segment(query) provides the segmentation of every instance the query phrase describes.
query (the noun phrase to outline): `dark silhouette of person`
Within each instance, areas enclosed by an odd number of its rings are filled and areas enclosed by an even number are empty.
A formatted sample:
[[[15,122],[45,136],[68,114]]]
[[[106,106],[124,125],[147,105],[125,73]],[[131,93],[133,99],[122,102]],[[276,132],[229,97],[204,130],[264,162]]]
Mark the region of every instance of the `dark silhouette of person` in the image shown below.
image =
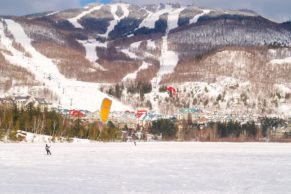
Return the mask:
[[[132,134],[132,139],[134,143],[135,147],[136,145],[136,139],[135,141],[136,137],[133,132]]]
[[[50,148],[51,147],[46,144],[45,149],[47,153],[47,155],[51,155]]]

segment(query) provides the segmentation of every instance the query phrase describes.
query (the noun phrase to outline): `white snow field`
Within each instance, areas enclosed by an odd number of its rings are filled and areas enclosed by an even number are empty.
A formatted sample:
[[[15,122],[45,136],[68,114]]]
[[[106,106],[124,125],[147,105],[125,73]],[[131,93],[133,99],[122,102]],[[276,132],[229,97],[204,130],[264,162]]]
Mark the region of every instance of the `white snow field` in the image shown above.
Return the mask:
[[[37,194],[44,193],[73,194],[98,193],[102,194],[109,193],[121,194],[126,193],[174,193],[178,194],[189,193],[203,193],[207,194],[218,193],[228,193],[232,194],[241,193],[274,193],[286,194],[291,192],[291,144],[263,143],[177,143],[172,142],[166,143],[142,143],[138,142],[136,147],[133,143],[97,143],[75,144],[51,144],[52,156],[46,156],[43,144],[0,144],[0,193],[15,194],[33,193]]]

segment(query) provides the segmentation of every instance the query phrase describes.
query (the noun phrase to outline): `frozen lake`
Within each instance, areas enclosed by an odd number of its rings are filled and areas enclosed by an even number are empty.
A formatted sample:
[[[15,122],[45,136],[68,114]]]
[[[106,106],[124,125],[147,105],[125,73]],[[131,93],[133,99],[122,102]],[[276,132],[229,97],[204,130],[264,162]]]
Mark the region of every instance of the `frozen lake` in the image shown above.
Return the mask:
[[[119,193],[178,193],[211,193],[271,193],[290,194],[291,190],[291,144],[261,143],[137,143],[137,147],[130,143],[93,143],[91,144],[51,144],[52,156],[46,156],[43,144],[0,144],[0,194],[21,193],[33,193],[37,194],[44,193],[50,194],[55,193],[61,194],[90,193]]]

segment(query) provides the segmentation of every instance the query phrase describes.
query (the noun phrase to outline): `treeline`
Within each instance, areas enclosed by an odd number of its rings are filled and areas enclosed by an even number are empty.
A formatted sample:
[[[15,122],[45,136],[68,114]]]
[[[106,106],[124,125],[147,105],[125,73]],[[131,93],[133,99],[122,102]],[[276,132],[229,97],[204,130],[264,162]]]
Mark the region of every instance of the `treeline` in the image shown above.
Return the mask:
[[[123,84],[116,84],[115,86],[111,86],[107,92],[107,94],[108,94],[115,97],[119,99],[123,96],[122,95],[124,88],[125,88]]]
[[[40,134],[49,135],[53,137],[53,139],[60,137],[72,138],[74,137],[93,140],[108,141],[118,140],[121,136],[120,131],[112,122],[108,122],[107,126],[97,122],[89,122],[84,120],[80,118],[72,118],[68,116],[65,116],[55,111],[41,111],[40,108],[35,108],[32,104],[28,104],[24,109],[17,109],[16,105],[10,106],[6,106],[0,105],[0,140],[5,137],[11,140],[19,140],[16,134],[18,130],[21,130],[33,133]]]
[[[147,130],[150,134],[157,135],[157,136],[162,135],[162,140],[183,140],[188,141],[192,140],[213,141],[226,138],[236,138],[247,137],[244,139],[254,139],[260,134],[260,130],[253,121],[242,124],[238,122],[231,121],[227,122],[221,122],[204,124],[200,124],[189,122],[184,120],[179,124],[173,120],[169,119],[160,119],[156,121],[153,121]]]
[[[32,104],[28,104],[25,108],[19,109],[15,105],[11,106],[0,105],[0,140],[4,139],[4,138],[16,141],[21,141],[20,137],[17,137],[17,131],[20,130],[38,134],[51,135],[53,140],[60,137],[64,137],[69,139],[75,137],[85,139],[101,141],[118,141],[123,138],[122,131],[125,131],[133,133],[138,131],[143,133],[144,141],[146,138],[147,134],[158,136],[162,136],[162,140],[178,140],[189,141],[193,140],[206,141],[259,141],[263,138],[269,138],[272,131],[276,128],[285,127],[286,123],[284,120],[276,118],[261,118],[259,124],[252,121],[245,123],[240,123],[235,121],[221,122],[202,124],[192,123],[191,118],[180,121],[173,119],[161,119],[154,121],[143,127],[138,125],[136,129],[122,129],[116,126],[110,121],[105,125],[99,122],[95,121],[90,122],[81,118],[77,118],[63,115],[55,111],[40,110],[40,108],[35,108]],[[288,138],[288,136],[283,136],[283,138]]]
[[[149,128],[149,133],[156,135],[162,135],[163,140],[171,140],[176,139],[177,130],[178,130],[177,126],[175,125],[174,121],[173,121],[169,119],[160,119],[156,121],[155,122],[154,120]]]
[[[152,90],[152,86],[150,82],[137,82],[132,84],[127,87],[127,92],[131,94],[134,94],[139,93],[141,101],[142,100],[144,100],[144,95],[151,92]]]
[[[251,121],[245,123],[241,123],[236,121],[218,122],[213,122],[205,124],[197,124],[190,122],[186,120],[182,121],[179,133],[177,135],[180,140],[192,140],[194,139],[204,141],[219,141],[223,140],[228,141],[260,141],[265,138],[277,140],[284,139],[288,139],[288,135],[282,135],[278,137],[272,137],[272,130],[282,127],[286,127],[286,123],[283,119],[275,118],[271,118],[265,117],[260,119],[258,123]]]
[[[152,90],[152,86],[150,82],[134,82],[126,85],[120,84],[115,84],[115,85],[110,87],[106,92],[106,93],[119,99],[122,97],[123,90],[127,89],[126,90],[128,94],[139,94],[141,99],[144,99],[144,94],[150,93]]]

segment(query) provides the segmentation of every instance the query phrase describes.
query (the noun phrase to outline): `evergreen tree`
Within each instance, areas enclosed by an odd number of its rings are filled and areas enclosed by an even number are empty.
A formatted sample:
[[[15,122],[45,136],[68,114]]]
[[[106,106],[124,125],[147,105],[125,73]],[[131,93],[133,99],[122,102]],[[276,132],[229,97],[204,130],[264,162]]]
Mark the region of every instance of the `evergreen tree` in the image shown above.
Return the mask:
[[[103,129],[100,135],[100,140],[105,141],[109,141],[120,140],[121,138],[121,131],[116,127],[115,126],[110,120],[107,124],[107,125],[104,130]]]
[[[255,138],[257,134],[257,129],[254,121],[249,121],[251,122],[247,122],[247,123],[242,125],[242,129],[245,130],[247,136],[250,137]]]
[[[175,126],[174,122],[168,119],[160,119],[156,121],[154,121],[152,122],[152,126],[150,127],[149,132],[153,134],[158,135],[162,134],[164,139],[174,139],[176,136],[177,131],[177,127]]]

